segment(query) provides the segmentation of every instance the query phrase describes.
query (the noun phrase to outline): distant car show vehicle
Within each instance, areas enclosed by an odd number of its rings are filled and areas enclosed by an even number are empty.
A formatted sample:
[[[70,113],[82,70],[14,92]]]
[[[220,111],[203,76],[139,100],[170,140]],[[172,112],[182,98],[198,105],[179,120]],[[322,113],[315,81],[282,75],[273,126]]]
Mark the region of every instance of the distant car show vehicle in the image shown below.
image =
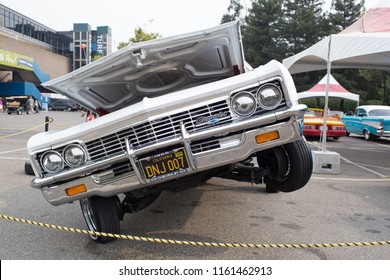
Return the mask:
[[[341,121],[346,125],[347,135],[353,133],[363,135],[365,140],[374,140],[380,137],[390,137],[390,106],[378,105],[364,105],[356,108],[354,114],[355,115],[350,115],[342,116]]]
[[[80,107],[77,103],[72,100],[68,99],[52,99],[48,106],[48,110],[51,111],[62,111],[66,110],[67,111],[76,111],[80,109]]]
[[[315,108],[310,108],[304,116],[304,127],[303,134],[308,137],[321,137],[323,134],[324,110]],[[336,111],[330,111],[327,117],[326,122],[326,136],[331,137],[336,140],[346,135],[346,131],[345,126],[340,120],[340,115],[342,115],[342,112]]]

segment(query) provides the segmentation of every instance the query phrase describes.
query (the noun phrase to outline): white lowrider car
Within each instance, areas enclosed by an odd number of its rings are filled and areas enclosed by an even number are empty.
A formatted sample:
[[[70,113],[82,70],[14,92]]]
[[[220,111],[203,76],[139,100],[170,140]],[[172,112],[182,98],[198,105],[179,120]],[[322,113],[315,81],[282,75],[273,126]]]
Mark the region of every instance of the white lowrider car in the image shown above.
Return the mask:
[[[120,233],[120,221],[125,213],[134,213],[151,204],[163,190],[177,189],[199,185],[214,176],[255,183],[265,183],[267,192],[283,191],[288,192],[297,190],[306,185],[312,174],[312,159],[310,149],[302,136],[303,118],[307,106],[298,104],[296,91],[292,78],[284,66],[274,60],[253,70],[244,60],[238,22],[233,22],[206,30],[134,44],[64,76],[45,83],[45,87],[66,96],[99,115],[97,119],[57,132],[52,131],[35,135],[28,142],[28,153],[36,177],[32,182],[33,187],[39,189],[51,204],[56,205],[79,201],[87,225],[92,232]],[[111,238],[91,233],[91,238],[98,242],[107,242]]]

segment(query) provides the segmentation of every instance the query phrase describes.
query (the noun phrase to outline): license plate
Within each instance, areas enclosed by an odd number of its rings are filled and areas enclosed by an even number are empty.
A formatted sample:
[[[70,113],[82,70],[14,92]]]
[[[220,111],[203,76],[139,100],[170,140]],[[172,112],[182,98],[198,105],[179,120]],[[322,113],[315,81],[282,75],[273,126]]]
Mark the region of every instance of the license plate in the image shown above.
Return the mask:
[[[180,148],[174,150],[154,155],[141,159],[140,162],[144,172],[147,181],[152,182],[163,179],[180,174],[187,172],[188,167],[188,163],[186,158],[184,154],[184,148]]]

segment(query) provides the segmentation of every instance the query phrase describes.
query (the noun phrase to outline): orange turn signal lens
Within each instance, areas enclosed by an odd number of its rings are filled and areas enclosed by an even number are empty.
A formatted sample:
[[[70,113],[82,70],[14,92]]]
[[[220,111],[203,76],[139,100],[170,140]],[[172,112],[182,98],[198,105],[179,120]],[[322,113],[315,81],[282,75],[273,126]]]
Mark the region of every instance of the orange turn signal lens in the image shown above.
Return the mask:
[[[72,187],[66,189],[65,191],[68,196],[73,196],[87,191],[87,189],[85,185],[84,184],[80,184],[82,185],[79,185]]]
[[[256,143],[259,144],[263,143],[277,139],[279,139],[279,135],[278,131],[274,131],[259,135],[256,136]]]

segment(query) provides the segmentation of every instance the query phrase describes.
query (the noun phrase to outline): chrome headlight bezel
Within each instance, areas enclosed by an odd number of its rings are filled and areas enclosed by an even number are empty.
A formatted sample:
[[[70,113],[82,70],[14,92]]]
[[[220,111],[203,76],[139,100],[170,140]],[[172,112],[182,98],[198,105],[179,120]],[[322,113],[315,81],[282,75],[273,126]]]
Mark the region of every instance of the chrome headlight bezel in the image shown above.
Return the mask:
[[[281,103],[283,99],[283,97],[282,90],[277,86],[273,84],[265,84],[258,89],[256,93],[256,98],[258,103],[263,109],[268,110],[272,110],[278,107]]]
[[[63,170],[65,165],[64,160],[60,153],[56,151],[52,150],[50,151],[48,151],[43,154],[40,161],[42,167],[47,173],[54,174],[59,172]],[[52,164],[52,162],[46,162],[46,159],[49,159],[50,155],[51,156],[57,157],[57,163],[54,163],[58,166],[54,168],[48,168],[49,164]],[[53,160],[53,159],[54,158],[50,159]]]
[[[252,93],[251,93],[247,91],[243,91],[236,93],[231,99],[231,108],[234,114],[241,117],[246,117],[250,116],[256,111],[257,107],[257,103],[255,98]],[[240,106],[249,106],[249,108],[248,109],[244,108],[240,108],[244,110],[239,111],[237,105]],[[241,99],[241,101],[239,105],[238,102],[240,99]]]
[[[74,167],[72,168],[78,167],[82,165],[86,162],[87,158],[87,155],[85,149],[81,146],[77,144],[71,144],[67,146],[66,146],[64,150],[63,151],[63,156],[65,163],[70,167]],[[76,156],[74,153],[70,154],[68,153],[72,150],[76,150],[79,152]],[[73,161],[72,157],[82,157],[74,161]]]

